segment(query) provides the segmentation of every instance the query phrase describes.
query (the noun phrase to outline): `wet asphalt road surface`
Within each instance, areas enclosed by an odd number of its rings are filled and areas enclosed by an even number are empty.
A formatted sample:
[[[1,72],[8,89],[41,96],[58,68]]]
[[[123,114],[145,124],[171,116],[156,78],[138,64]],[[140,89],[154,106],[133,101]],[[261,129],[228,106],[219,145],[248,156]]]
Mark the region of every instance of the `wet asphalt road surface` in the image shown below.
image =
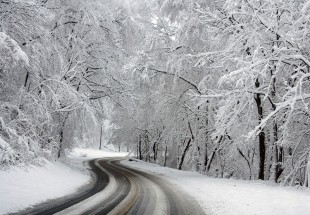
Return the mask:
[[[162,179],[155,175],[147,173],[131,168],[120,163],[124,158],[106,158],[93,160],[88,162],[95,179],[89,184],[81,188],[78,192],[60,199],[50,200],[20,212],[12,214],[18,215],[25,214],[31,214],[35,215],[39,214],[46,215],[52,214],[65,215],[76,215],[80,214],[87,215],[102,215],[107,214],[116,215],[120,214],[141,215],[163,215],[167,214],[172,215],[201,215],[205,214],[196,201],[190,197],[174,185]]]

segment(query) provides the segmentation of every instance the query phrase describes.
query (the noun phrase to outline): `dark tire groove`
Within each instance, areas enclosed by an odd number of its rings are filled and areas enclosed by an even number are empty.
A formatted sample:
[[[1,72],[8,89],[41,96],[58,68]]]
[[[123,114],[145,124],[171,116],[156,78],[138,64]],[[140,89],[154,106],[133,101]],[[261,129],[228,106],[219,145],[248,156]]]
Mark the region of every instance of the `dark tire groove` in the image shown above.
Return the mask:
[[[127,176],[117,169],[116,169],[109,165],[105,165],[106,161],[102,160],[104,161],[99,161],[102,167],[114,176],[116,180],[117,186],[117,188],[115,192],[106,200],[102,202],[97,206],[92,209],[87,211],[82,214],[84,215],[88,215],[93,214],[100,215],[107,214],[115,208],[119,203],[125,199],[131,189],[131,183]]]
[[[184,214],[184,212],[179,210],[175,201],[177,198],[168,186],[164,186],[160,181],[160,179],[154,176],[144,172],[128,167],[126,167],[126,168],[132,172],[142,176],[158,185],[162,188],[162,190],[166,196],[168,201],[169,210],[169,214],[174,215]],[[142,197],[137,204],[133,207],[129,214],[135,214],[133,215],[143,214],[142,212],[138,213],[139,209],[143,200]],[[121,165],[122,164],[117,163],[115,164],[120,167],[125,167]]]
[[[137,215],[152,214],[156,209],[156,203],[153,201],[156,200],[156,196],[153,191],[154,191],[153,184],[159,187],[159,188],[165,196],[167,201],[168,213],[172,215],[185,214],[193,214],[198,215],[205,214],[195,201],[187,202],[186,194],[182,193],[179,191],[166,181],[154,175],[137,170],[121,164],[119,159],[99,159],[88,162],[92,170],[96,175],[96,180],[93,187],[78,194],[74,194],[70,196],[45,202],[34,207],[14,214],[27,214],[39,215],[37,214],[47,215],[54,214],[75,205],[105,189],[110,182],[109,175],[113,175],[116,181],[116,190],[107,196],[103,197],[100,203],[84,210],[85,212],[78,213],[76,214],[91,215],[100,215],[107,214],[113,210],[113,209],[123,211],[116,213]],[[138,194],[134,194],[138,198],[132,198],[131,202],[129,205],[128,200],[122,204],[120,204],[129,194],[131,190],[137,190]],[[119,208],[115,208],[119,205]]]

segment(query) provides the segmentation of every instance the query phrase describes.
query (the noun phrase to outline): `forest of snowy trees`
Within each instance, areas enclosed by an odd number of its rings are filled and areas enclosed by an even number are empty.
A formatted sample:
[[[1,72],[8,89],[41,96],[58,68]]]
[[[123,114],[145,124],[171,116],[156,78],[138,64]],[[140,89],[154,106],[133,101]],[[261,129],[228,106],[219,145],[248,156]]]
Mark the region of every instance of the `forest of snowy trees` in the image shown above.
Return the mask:
[[[286,185],[308,186],[310,172],[310,0],[130,0],[126,1],[92,0],[0,0],[0,152],[1,168],[32,163],[41,163],[43,158],[54,159],[64,156],[67,150],[76,146],[99,145],[100,129],[105,119],[109,119],[112,127],[109,142],[121,149],[130,151],[142,160],[179,169],[192,170],[216,177],[231,177],[250,180],[256,179],[269,180]]]

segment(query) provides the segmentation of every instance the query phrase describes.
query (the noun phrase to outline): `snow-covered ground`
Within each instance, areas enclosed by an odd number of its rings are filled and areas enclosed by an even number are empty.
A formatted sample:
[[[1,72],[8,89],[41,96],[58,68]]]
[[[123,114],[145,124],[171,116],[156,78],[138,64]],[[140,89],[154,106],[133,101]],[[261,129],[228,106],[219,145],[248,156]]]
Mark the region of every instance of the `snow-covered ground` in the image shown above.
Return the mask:
[[[44,167],[32,166],[26,169],[13,168],[9,171],[0,171],[0,214],[4,214],[9,212],[13,212],[27,208],[27,207],[44,201],[48,199],[58,198],[75,192],[80,187],[88,183],[91,179],[91,178],[83,163],[84,161],[95,158],[104,157],[118,157],[126,155],[126,153],[118,153],[94,150],[92,149],[75,149],[68,157],[67,163],[61,162],[52,163],[47,161],[47,163]]]
[[[162,167],[156,165],[138,161],[123,161],[122,163],[129,166],[148,172],[155,174],[182,188],[186,192],[190,195],[195,198],[207,214],[222,215],[306,215],[310,214],[310,190],[297,190],[296,188],[288,187],[281,187],[276,185],[258,181],[246,181],[230,179],[220,179],[212,178],[193,172],[179,171],[174,169]]]
[[[310,215],[310,191],[287,187],[280,187],[271,183],[256,181],[246,181],[230,179],[218,179],[212,178],[193,172],[179,171],[174,169],[161,167],[156,165],[138,161],[123,161],[122,163],[138,169],[155,174],[182,188],[187,193],[195,198],[207,214],[222,215],[295,215]],[[0,172],[0,214],[16,211],[52,198],[58,198],[74,192],[81,186],[89,182],[91,178],[85,168],[83,162],[90,159],[102,157],[117,157],[126,156],[126,153],[118,153],[94,150],[92,149],[75,149],[68,157],[68,163],[58,162],[54,163],[48,162],[46,166],[42,167],[37,167],[33,166],[26,171],[21,169],[15,168],[8,172]]]

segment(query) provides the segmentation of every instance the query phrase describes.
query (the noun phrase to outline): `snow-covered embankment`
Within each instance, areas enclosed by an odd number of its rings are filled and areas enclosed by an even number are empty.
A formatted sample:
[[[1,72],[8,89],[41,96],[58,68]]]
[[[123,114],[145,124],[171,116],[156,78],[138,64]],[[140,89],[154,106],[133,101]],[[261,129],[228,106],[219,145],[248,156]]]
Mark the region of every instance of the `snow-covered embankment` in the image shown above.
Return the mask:
[[[87,149],[75,149],[68,157],[67,163],[59,162],[54,163],[47,161],[45,166],[31,166],[26,169],[23,169],[14,167],[9,170],[11,171],[0,171],[0,214],[19,211],[28,207],[45,201],[49,199],[59,198],[75,192],[82,186],[90,182],[91,178],[90,174],[83,164],[83,162],[94,158],[107,157],[124,156],[124,154]]]

